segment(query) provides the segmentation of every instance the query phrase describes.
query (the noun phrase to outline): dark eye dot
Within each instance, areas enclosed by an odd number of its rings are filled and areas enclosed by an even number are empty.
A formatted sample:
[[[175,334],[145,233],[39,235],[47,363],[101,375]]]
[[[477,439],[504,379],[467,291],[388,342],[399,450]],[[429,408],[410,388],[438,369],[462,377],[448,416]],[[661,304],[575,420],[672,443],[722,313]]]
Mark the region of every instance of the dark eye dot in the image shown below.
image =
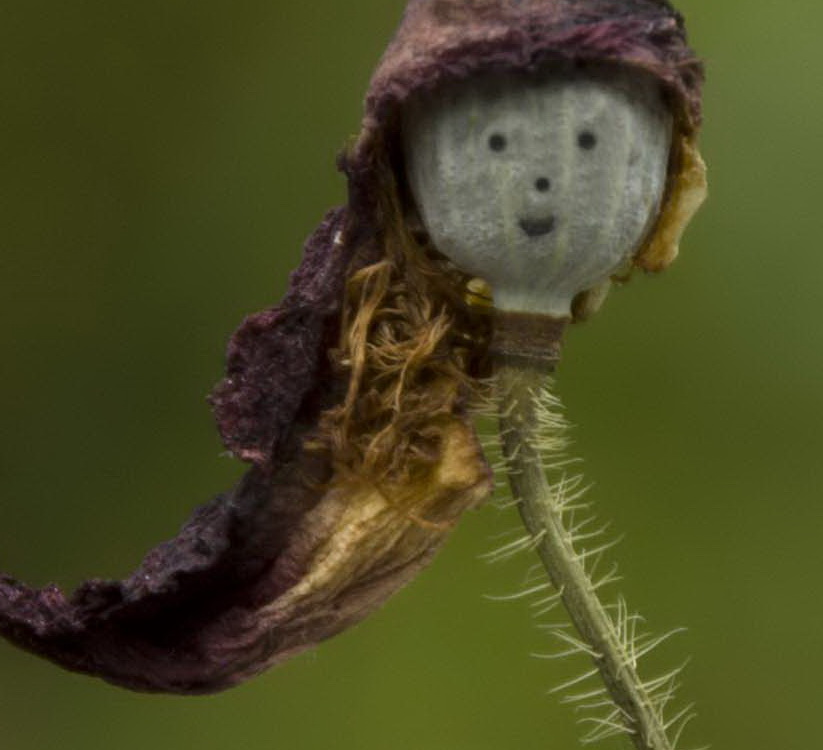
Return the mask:
[[[578,134],[578,143],[579,147],[585,150],[590,150],[594,148],[597,142],[595,134],[585,129]]]
[[[490,149],[495,152],[501,152],[505,150],[507,143],[506,138],[502,134],[496,133],[490,136],[488,143]]]

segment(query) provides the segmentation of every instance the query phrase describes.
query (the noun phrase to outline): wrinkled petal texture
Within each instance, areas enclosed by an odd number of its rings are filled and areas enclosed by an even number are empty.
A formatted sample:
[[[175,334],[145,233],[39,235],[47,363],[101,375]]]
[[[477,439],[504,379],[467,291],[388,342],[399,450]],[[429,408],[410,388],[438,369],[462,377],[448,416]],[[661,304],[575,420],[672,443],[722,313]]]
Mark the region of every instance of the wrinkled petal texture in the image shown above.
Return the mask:
[[[307,631],[300,636],[272,632],[258,611],[295,585],[311,566],[311,556],[324,531],[303,526],[309,512],[322,503],[331,470],[324,459],[301,452],[301,441],[334,391],[325,378],[325,352],[335,333],[348,259],[335,240],[344,211],[332,211],[306,245],[304,259],[281,306],[248,318],[235,335],[229,347],[227,376],[212,396],[218,424],[227,446],[254,465],[239,486],[196,511],[176,538],[152,550],[132,577],[120,582],[89,580],[69,598],[53,585],[36,591],[6,576],[0,577],[0,635],[69,669],[93,674],[134,689],[194,693],[224,689],[274,661],[326,637],[324,631]]]
[[[318,229],[306,243],[303,262],[292,275],[290,287],[281,305],[248,317],[234,334],[228,348],[226,377],[214,390],[211,400],[223,442],[237,457],[268,469],[275,454],[282,458],[282,452],[296,428],[311,423],[323,401],[329,399],[328,386],[318,389],[318,384],[331,382],[326,352],[335,345],[339,332],[339,318],[347,269],[351,262],[351,248],[341,241],[346,209],[339,208],[329,212]]]

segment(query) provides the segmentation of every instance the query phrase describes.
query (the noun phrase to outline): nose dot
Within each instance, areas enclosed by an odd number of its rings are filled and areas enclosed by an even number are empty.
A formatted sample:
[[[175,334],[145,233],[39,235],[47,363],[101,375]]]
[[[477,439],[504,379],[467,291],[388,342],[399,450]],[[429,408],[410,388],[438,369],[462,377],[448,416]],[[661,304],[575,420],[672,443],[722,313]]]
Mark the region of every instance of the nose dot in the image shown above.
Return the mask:
[[[544,177],[536,179],[535,188],[540,192],[547,192],[550,188],[550,180]]]

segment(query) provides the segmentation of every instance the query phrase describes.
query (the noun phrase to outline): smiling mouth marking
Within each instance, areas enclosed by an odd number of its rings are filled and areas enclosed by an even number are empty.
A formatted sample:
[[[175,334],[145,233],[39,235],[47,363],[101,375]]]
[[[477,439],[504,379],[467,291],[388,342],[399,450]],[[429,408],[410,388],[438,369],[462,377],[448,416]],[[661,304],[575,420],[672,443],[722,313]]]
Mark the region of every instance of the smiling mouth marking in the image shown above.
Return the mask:
[[[545,219],[520,219],[519,224],[520,228],[524,231],[526,235],[532,238],[540,237],[549,233],[553,230],[555,223],[555,219],[553,215]]]

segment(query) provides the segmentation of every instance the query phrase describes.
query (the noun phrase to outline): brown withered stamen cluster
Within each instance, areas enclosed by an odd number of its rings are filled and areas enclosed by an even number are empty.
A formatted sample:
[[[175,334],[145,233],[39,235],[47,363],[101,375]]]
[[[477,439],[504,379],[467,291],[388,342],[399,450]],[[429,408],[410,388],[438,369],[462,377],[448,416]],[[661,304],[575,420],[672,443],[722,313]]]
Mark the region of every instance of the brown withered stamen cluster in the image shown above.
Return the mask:
[[[380,170],[384,182],[379,209],[382,216],[381,259],[354,272],[347,281],[339,348],[332,355],[337,367],[349,373],[349,384],[344,402],[322,415],[321,434],[330,444],[339,478],[353,475],[377,483],[404,484],[439,461],[444,428],[452,423],[455,410],[477,385],[471,374],[475,373],[489,339],[489,318],[465,302],[465,289],[470,278],[436,253],[410,227],[392,169]]]

